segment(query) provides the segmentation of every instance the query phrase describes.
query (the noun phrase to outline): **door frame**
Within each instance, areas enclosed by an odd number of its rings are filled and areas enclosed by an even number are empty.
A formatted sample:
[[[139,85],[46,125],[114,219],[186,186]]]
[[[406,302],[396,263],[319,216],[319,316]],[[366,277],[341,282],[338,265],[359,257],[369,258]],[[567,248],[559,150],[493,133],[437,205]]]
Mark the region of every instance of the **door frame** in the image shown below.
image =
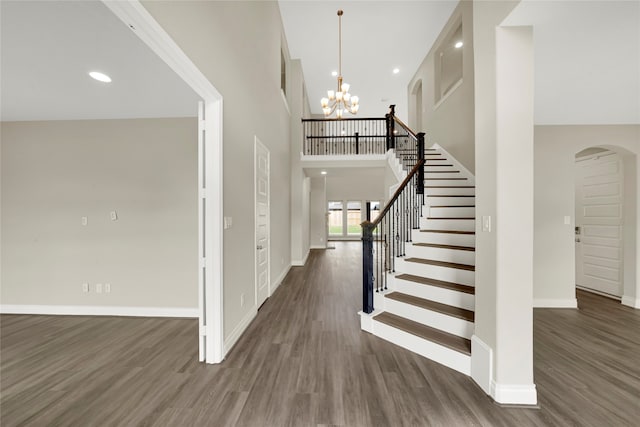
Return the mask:
[[[204,131],[203,144],[198,147],[198,232],[199,238],[198,259],[199,341],[200,339],[199,360],[208,363],[220,363],[226,354],[223,345],[223,164],[223,97],[204,75],[138,0],[118,1],[102,0],[103,4],[122,21],[155,53],[203,99],[203,107],[206,114],[206,121],[198,123],[200,129]]]
[[[258,170],[257,156],[259,147],[265,150],[267,154],[267,241],[267,298],[271,297],[271,249],[270,226],[271,201],[270,182],[271,169],[270,164],[270,151],[258,137],[254,135],[254,248],[257,248],[254,251],[254,290],[255,294],[254,299],[256,310],[259,309],[261,304],[258,303],[258,292],[259,282],[257,266],[258,260],[257,246],[258,242],[257,223],[258,212],[257,193],[256,181]]]

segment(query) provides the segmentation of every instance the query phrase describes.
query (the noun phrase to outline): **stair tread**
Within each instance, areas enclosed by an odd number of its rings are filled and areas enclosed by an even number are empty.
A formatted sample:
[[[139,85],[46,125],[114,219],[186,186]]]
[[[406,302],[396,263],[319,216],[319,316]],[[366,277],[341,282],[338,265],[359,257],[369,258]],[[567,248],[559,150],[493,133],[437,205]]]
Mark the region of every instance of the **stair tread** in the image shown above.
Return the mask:
[[[460,173],[460,171],[456,170],[452,171],[425,171],[425,173]]]
[[[430,164],[428,165],[425,166],[434,167],[453,167],[453,164]]]
[[[475,208],[475,205],[430,205],[430,208]]]
[[[378,321],[406,332],[432,342],[467,355],[471,355],[471,344],[470,340],[451,334],[445,332],[399,316],[384,311],[373,318]]]
[[[462,264],[449,262],[426,259],[414,257],[406,258],[405,259],[406,262],[411,262],[436,266],[471,271],[475,271],[475,266],[466,264]]]
[[[472,311],[426,299],[396,291],[385,295],[385,298],[389,298],[400,302],[412,305],[429,310],[471,322],[474,322],[474,312]]]
[[[425,186],[425,188],[475,188],[475,186]],[[438,195],[433,195],[434,197]]]
[[[448,159],[446,158],[441,158],[435,159],[432,158],[428,159],[425,160],[429,161],[445,161]]]
[[[440,156],[444,154],[440,153],[425,153],[425,155],[430,156]]]
[[[428,220],[475,220],[475,217],[427,217]]]
[[[475,288],[472,286],[466,285],[450,282],[419,276],[408,274],[400,274],[394,277],[397,279],[409,281],[426,285],[438,287],[459,292],[475,295]]]
[[[463,177],[458,177],[452,178],[448,177],[450,178],[425,178],[425,181],[441,180],[444,181],[448,180],[451,181],[463,180],[467,180],[469,178]]]
[[[426,229],[421,229],[420,232],[431,233],[437,233],[454,234],[475,235],[475,231],[468,231],[450,230],[446,230]]]
[[[413,243],[413,246],[428,247],[457,250],[470,251],[475,251],[474,247],[465,246],[451,245],[442,244],[426,243]]]
[[[437,195],[427,195],[427,197],[474,197],[475,199],[475,195],[439,195],[435,194]]]

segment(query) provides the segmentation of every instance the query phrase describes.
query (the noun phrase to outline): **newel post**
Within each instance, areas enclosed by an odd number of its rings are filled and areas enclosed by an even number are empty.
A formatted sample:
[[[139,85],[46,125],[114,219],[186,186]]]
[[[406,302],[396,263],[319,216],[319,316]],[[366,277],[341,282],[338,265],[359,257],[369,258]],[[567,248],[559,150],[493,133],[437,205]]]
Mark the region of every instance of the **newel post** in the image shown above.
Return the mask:
[[[363,255],[362,254],[363,266],[363,286],[362,290],[363,312],[369,314],[374,311],[373,302],[373,238],[374,240],[373,234],[375,227],[370,221],[364,221],[361,225],[362,229]]]
[[[387,150],[391,149],[395,149],[395,131],[394,133],[395,122],[394,118],[395,114],[395,105],[390,105],[390,112],[385,115],[386,120],[387,142]]]
[[[419,162],[425,159],[425,132],[421,132],[417,134],[417,146],[418,156],[417,161]],[[418,174],[417,181],[418,179],[416,193],[419,194],[424,194],[424,181],[425,177],[424,174],[426,164],[419,169]]]

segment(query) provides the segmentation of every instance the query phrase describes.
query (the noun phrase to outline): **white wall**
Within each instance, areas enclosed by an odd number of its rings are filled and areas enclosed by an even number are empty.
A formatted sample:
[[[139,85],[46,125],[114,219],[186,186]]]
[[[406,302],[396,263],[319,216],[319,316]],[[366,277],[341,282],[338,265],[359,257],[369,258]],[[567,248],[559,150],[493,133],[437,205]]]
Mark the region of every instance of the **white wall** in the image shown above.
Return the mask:
[[[637,265],[639,261],[637,248],[638,230],[638,190],[640,186],[638,179],[640,144],[640,125],[592,125],[542,126],[535,126],[535,207],[534,296],[538,306],[560,305],[564,301],[568,307],[575,298],[575,252],[574,233],[575,179],[574,172],[575,154],[589,147],[604,147],[620,153],[623,157],[625,174],[624,213],[624,296],[628,305],[637,304],[640,294]],[[571,225],[565,225],[562,218],[567,215],[571,216]]]
[[[427,146],[437,143],[443,147],[470,171],[474,172],[474,102],[473,29],[473,7],[472,2],[464,1],[458,4],[442,31],[410,82],[408,87],[409,109],[409,124],[413,131],[426,133],[425,140]],[[436,101],[435,88],[436,84],[435,79],[436,55],[450,31],[455,29],[461,22],[463,29],[463,78],[460,86],[440,101]],[[414,91],[416,84],[422,81],[422,112],[417,112]],[[422,129],[415,128],[418,121],[417,114],[421,114]]]
[[[0,294],[3,305],[161,307],[197,309],[197,120],[193,118],[174,119],[102,120],[31,122],[4,122],[1,127],[2,177],[2,285]],[[112,285],[110,294],[95,294],[96,283]],[[82,283],[90,283],[90,293],[82,293]],[[110,219],[110,211],[117,211],[117,222]],[[83,226],[80,219],[86,216],[89,224]]]
[[[254,260],[253,176],[253,143],[255,135],[267,146],[271,155],[271,237],[271,286],[277,285],[289,269],[291,261],[291,215],[290,114],[281,96],[280,81],[280,61],[283,33],[279,10],[276,2],[249,1],[245,2],[191,2],[175,1],[167,2],[143,1],[144,6],[222,95],[224,99],[224,215],[233,217],[233,227],[224,231],[224,331],[225,347],[229,348],[256,314],[257,308],[250,297],[255,293]],[[250,303],[241,306],[242,294]]]
[[[308,255],[310,247],[309,242],[309,184],[302,168],[300,157],[303,145],[303,129],[301,119],[308,116],[309,107],[304,84],[304,77],[302,73],[302,66],[300,60],[291,60],[288,75],[288,97],[290,101],[289,106],[291,113],[290,131],[291,135],[290,155],[291,173],[291,257],[293,265],[303,265]]]
[[[327,209],[326,186],[326,181],[324,177],[318,178],[310,178],[310,244],[311,248],[325,248],[327,243],[327,230],[326,217]]]

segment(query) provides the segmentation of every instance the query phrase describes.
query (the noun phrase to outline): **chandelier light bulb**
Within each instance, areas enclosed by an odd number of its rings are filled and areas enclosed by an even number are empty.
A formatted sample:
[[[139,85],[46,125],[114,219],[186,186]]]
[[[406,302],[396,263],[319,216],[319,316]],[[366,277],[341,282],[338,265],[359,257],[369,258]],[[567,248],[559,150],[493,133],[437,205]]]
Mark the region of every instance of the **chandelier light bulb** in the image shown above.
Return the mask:
[[[327,107],[328,107],[329,99],[327,98],[322,98],[321,101],[321,105],[323,108],[323,109]]]
[[[330,100],[334,100],[335,98],[335,92],[333,90],[329,90],[327,93],[328,95],[328,99]]]
[[[344,92],[348,92],[350,88],[350,85],[347,83],[343,83],[341,89]]]

